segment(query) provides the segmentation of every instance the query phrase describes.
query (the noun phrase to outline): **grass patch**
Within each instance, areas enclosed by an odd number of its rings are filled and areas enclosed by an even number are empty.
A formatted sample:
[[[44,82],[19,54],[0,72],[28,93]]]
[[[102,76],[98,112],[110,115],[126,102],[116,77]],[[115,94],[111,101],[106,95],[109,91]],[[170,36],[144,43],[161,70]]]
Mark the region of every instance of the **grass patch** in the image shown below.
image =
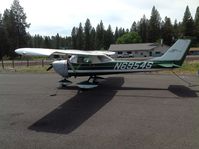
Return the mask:
[[[37,66],[28,66],[30,67],[24,66],[18,66],[14,68],[10,67],[6,67],[5,69],[1,69],[0,67],[0,72],[9,72],[24,73],[50,73],[54,72],[53,69],[49,71],[46,71],[46,69],[50,66],[45,66],[43,67],[39,65],[35,65]]]
[[[48,73],[53,71],[46,71],[46,69],[50,66],[43,66],[45,67],[39,66],[32,66],[26,67],[28,66],[23,66],[21,67],[17,67],[15,68],[16,72],[21,72],[28,73],[26,72],[33,73]]]
[[[174,72],[178,73],[179,74],[185,74],[183,73],[188,74],[196,74],[199,70],[199,61],[185,61],[182,66],[183,67],[174,70]]]

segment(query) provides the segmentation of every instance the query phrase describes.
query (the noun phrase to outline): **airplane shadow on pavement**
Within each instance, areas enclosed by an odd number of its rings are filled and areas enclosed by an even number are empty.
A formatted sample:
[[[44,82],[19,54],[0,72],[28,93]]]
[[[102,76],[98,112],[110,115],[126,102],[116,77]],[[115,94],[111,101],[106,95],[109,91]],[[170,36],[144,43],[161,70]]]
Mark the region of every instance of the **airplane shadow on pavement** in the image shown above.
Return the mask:
[[[197,97],[197,96],[196,92],[198,91],[195,91],[183,85],[170,85],[168,89],[169,91],[176,95],[180,97]]]
[[[73,97],[45,116],[29,127],[28,129],[41,132],[57,133],[62,134],[68,134],[75,130],[76,129],[83,123],[98,111],[112,99],[117,92],[117,89],[121,87],[122,86],[124,82],[124,78],[122,77],[112,77],[105,79],[107,80],[97,88],[90,90],[84,91],[79,93]],[[111,87],[114,86],[113,88]]]
[[[117,92],[119,90],[154,90],[156,91],[161,90],[165,90],[169,91],[179,97],[197,97],[197,95],[195,91],[185,86],[181,85],[170,85],[168,88],[164,89],[158,88],[126,87],[122,86],[124,83],[124,78],[122,77],[112,77],[108,78],[98,87],[97,88],[85,91],[81,91],[76,95],[70,99],[42,118],[29,127],[28,129],[40,132],[45,132],[63,134],[68,134],[75,130],[76,129],[83,123],[98,111],[105,105],[109,102],[110,102]],[[76,87],[72,87],[68,89],[75,90],[78,88]]]

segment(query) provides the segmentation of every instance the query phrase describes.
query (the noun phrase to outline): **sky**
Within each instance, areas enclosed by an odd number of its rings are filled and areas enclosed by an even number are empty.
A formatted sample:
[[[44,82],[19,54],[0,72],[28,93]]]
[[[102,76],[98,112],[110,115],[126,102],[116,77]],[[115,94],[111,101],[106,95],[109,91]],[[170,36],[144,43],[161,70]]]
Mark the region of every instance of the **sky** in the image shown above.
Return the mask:
[[[130,28],[133,22],[138,21],[145,15],[149,20],[151,13],[153,5],[159,12],[162,19],[166,16],[171,18],[173,23],[176,18],[178,21],[182,21],[187,4],[194,19],[196,10],[199,5],[199,0],[19,0],[21,6],[23,7],[27,17],[27,23],[31,23],[30,27],[27,31],[32,35],[39,34],[45,36],[50,36],[55,35],[58,33],[62,36],[70,36],[72,29],[75,25],[78,28],[80,21],[84,27],[87,18],[89,18],[92,26],[96,27],[100,22],[102,20],[106,30],[109,24],[110,24],[114,32],[116,26],[126,28],[124,29]],[[0,13],[3,13],[5,9],[10,9],[13,0],[0,0]]]

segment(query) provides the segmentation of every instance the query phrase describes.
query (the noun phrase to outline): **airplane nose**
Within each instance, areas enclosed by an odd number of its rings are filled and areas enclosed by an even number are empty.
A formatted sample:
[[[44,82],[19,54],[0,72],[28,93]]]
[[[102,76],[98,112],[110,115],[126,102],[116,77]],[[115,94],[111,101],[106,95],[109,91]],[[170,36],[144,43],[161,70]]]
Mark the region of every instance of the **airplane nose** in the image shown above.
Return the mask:
[[[16,48],[15,53],[20,54],[20,49],[17,49]]]
[[[53,68],[55,71],[56,72],[60,75],[65,78],[68,76],[68,73],[67,60],[62,60],[58,61],[54,61],[53,64],[52,62]]]
[[[26,55],[26,52],[24,48],[18,48],[20,49],[16,49],[15,52],[20,55]]]

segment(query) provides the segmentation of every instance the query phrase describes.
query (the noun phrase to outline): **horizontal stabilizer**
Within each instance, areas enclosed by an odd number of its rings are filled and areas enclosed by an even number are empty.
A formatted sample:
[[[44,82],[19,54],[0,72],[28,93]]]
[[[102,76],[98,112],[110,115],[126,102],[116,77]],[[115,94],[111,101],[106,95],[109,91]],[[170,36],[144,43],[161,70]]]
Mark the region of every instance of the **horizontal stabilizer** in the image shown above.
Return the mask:
[[[167,63],[169,64],[159,64],[157,65],[165,68],[173,68],[180,67],[180,66],[175,64],[171,64]]]

